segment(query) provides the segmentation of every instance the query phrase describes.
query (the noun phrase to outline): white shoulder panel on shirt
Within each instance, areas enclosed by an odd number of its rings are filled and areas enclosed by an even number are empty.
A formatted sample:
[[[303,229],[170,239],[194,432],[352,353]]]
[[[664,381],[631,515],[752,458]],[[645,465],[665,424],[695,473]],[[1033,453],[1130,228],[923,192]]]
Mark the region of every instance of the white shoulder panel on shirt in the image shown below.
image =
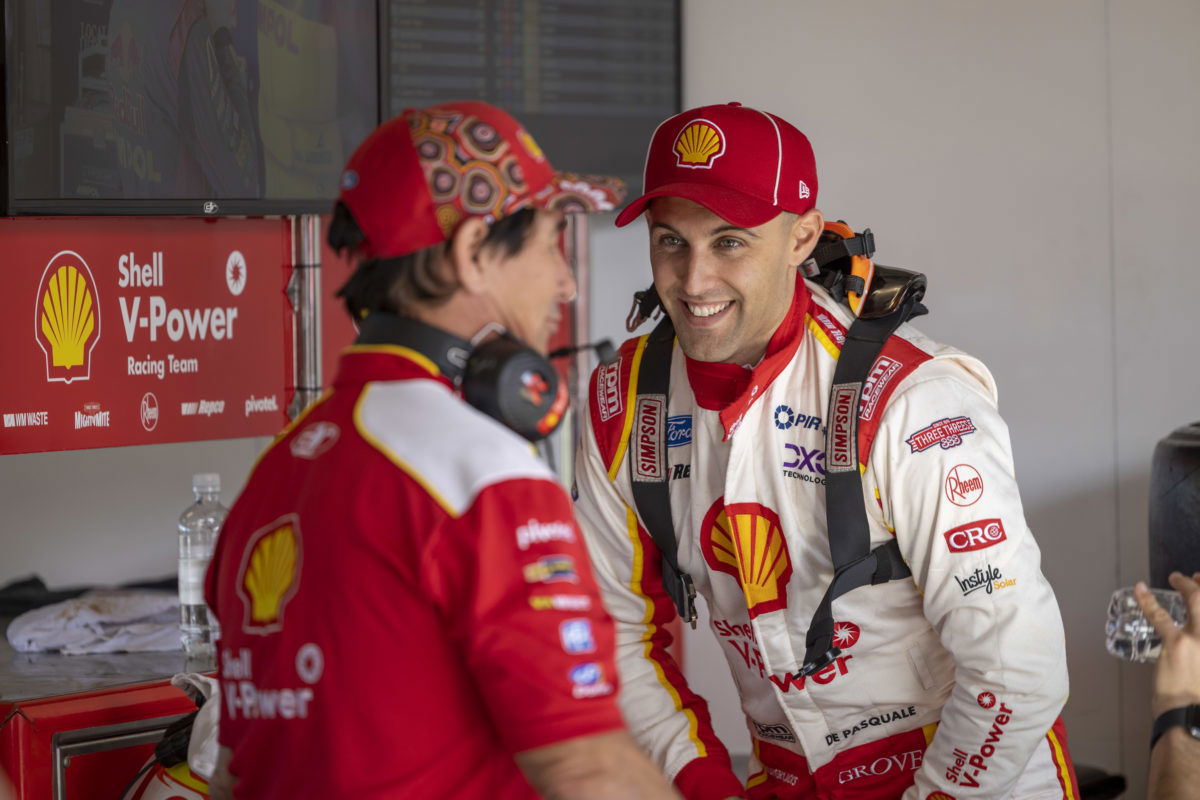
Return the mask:
[[[478,493],[488,486],[512,479],[543,479],[557,482],[556,476],[545,462],[538,458],[529,442],[464,402],[442,384],[427,379],[368,383],[358,401],[355,417],[359,433],[419,483],[453,516],[461,516],[470,507]]]

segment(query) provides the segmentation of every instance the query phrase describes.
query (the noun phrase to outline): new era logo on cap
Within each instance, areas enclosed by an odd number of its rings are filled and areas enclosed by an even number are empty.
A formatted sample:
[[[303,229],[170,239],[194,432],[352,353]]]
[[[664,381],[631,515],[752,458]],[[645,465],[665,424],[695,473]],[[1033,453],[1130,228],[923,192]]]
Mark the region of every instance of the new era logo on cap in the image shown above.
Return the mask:
[[[645,165],[643,195],[624,209],[615,222],[621,227],[641,214],[654,197],[675,196],[696,202],[729,222],[742,227],[756,227],[776,217],[782,210],[802,214],[816,206],[817,176],[812,148],[805,135],[781,117],[734,103],[691,109],[662,122],[652,137]]]

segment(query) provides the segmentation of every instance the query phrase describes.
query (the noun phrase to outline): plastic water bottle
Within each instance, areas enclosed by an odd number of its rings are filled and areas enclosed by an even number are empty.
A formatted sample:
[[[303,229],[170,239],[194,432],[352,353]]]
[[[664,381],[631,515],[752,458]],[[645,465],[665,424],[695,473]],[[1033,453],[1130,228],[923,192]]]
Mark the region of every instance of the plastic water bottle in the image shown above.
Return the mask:
[[[219,635],[219,630],[204,601],[204,580],[217,538],[229,510],[220,503],[220,476],[212,473],[194,474],[193,481],[194,501],[179,518],[179,542],[178,585],[179,589],[181,640],[190,668],[203,670],[215,667],[215,642]]]
[[[1106,626],[1106,648],[1110,654],[1129,661],[1151,663],[1157,661],[1162,648],[1161,638],[1142,612],[1131,587],[1125,587],[1115,591],[1110,601]],[[1152,588],[1151,592],[1162,607],[1168,611],[1177,625],[1185,624],[1188,616],[1186,604],[1179,592],[1173,590]]]

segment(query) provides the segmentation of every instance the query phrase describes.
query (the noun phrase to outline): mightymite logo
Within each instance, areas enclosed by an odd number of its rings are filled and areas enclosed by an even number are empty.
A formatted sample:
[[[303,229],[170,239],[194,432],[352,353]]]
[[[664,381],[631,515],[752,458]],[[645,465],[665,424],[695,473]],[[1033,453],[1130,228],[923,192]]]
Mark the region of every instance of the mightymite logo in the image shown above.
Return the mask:
[[[778,515],[771,509],[756,503],[737,503],[726,506],[720,497],[709,509],[702,524],[701,545],[704,556],[711,568],[732,575],[743,589],[750,618],[787,606],[786,587],[792,573],[789,554]]]
[[[76,252],[63,250],[52,257],[46,267],[37,291],[35,315],[35,337],[46,358],[47,380],[67,383],[90,378],[92,352],[101,335],[101,322],[96,282],[84,259]]]
[[[243,631],[263,635],[282,630],[285,607],[297,591],[300,576],[301,550],[299,522],[295,515],[289,514],[276,520],[253,534],[246,546],[237,580],[237,591],[244,604]]]

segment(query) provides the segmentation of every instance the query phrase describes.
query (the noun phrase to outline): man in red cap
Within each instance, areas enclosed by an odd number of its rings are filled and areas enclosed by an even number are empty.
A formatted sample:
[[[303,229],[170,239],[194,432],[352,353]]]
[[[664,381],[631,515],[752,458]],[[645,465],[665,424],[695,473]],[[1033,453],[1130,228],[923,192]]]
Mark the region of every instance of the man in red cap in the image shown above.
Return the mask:
[[[577,510],[605,603],[616,622],[622,711],[638,739],[687,798],[904,798],[910,800],[1079,797],[1059,713],[1068,695],[1064,635],[1056,598],[1040,570],[1040,553],[1023,517],[1007,431],[997,412],[993,378],[979,360],[929,339],[907,324],[881,337],[857,381],[834,383],[840,358],[857,346],[856,313],[865,308],[870,271],[844,277],[840,298],[798,269],[837,243],[854,259],[844,225],[826,224],[816,205],[818,184],[812,148],[802,133],[780,117],[733,103],[688,110],[663,122],[653,136],[646,161],[644,193],[619,214],[618,226],[646,218],[655,290],[674,330],[629,340],[618,361],[595,372],[576,470]],[[733,776],[727,751],[714,735],[705,702],[690,691],[668,652],[664,624],[688,606],[688,580],[707,602],[710,626],[728,660],[754,746],[746,786]],[[829,511],[859,518],[876,570],[838,572],[850,588],[833,591],[834,565],[841,562],[843,526],[827,522]],[[855,489],[835,502],[830,490],[848,478]],[[857,410],[857,434],[847,433]]]
[[[616,702],[613,626],[600,601],[567,494],[528,443],[551,430],[563,411],[545,349],[576,286],[558,245],[564,211],[613,207],[613,185],[554,172],[531,136],[510,115],[483,103],[464,102],[408,111],[377,128],[351,157],[343,174],[329,242],[362,258],[341,294],[361,333],[342,357],[333,388],[288,427],[260,460],[224,525],[207,578],[207,602],[218,618],[222,764],[211,784],[214,798],[668,798],[676,794],[626,733]]]

